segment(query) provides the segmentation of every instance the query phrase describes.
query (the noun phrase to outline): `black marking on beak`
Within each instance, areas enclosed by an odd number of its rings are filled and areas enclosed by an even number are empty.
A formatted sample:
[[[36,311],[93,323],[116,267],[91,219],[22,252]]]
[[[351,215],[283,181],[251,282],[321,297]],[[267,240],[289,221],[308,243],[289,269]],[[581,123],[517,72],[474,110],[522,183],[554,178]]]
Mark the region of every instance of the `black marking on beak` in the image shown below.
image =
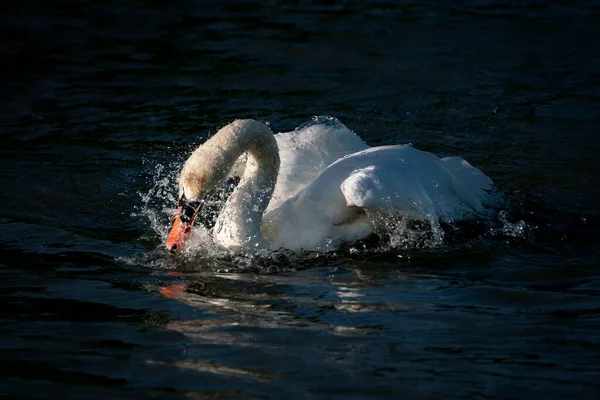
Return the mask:
[[[221,209],[232,192],[240,181],[239,177],[228,178],[221,188],[209,192],[200,200],[189,201],[183,194],[179,201],[179,206],[181,209],[179,216],[182,222],[187,223],[193,223],[196,219],[209,230],[215,225],[217,218]]]
[[[204,202],[202,201],[188,201],[183,194],[179,201],[179,206],[181,209],[179,216],[182,222],[191,224],[202,209]]]
[[[180,216],[182,222],[192,223],[201,210],[204,202],[190,202],[183,206]]]

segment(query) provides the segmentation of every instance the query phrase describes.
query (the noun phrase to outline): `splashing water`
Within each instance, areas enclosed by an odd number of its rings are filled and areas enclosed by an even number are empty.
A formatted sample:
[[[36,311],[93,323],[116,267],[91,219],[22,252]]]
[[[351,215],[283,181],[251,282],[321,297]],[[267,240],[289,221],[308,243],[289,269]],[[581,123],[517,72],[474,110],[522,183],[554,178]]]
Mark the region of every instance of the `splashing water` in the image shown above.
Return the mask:
[[[524,238],[530,235],[532,227],[528,226],[524,220],[520,220],[514,223],[509,221],[509,213],[505,210],[501,210],[498,214],[498,219],[502,226],[496,229],[493,229],[489,232],[493,235],[500,235],[510,237],[520,238]]]
[[[169,223],[173,216],[176,210],[173,206],[177,204],[177,186],[176,186],[178,166],[173,164],[166,166],[162,164],[156,164],[150,176],[154,178],[151,187],[147,193],[138,192],[141,198],[142,204],[139,208],[139,212],[133,216],[144,216],[148,218],[151,228],[160,236],[161,240],[166,240],[169,229]]]

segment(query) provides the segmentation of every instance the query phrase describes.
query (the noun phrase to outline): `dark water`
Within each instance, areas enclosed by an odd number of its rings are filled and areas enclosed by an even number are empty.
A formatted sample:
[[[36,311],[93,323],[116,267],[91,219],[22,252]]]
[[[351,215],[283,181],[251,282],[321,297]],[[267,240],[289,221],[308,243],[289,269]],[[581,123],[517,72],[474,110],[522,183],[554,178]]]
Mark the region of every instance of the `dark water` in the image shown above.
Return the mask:
[[[596,398],[600,389],[600,179],[597,164],[600,153],[600,2],[463,0],[452,2],[369,2],[292,1],[178,2],[12,2],[0,14],[1,213],[0,218],[0,396],[11,398],[339,398]],[[192,148],[234,118],[251,117],[270,122],[274,131],[290,131],[314,115],[334,115],[372,145],[410,142],[423,150],[462,156],[491,176],[506,199],[481,231],[435,248],[268,259],[183,259],[167,254],[152,221],[164,221],[173,175]]]

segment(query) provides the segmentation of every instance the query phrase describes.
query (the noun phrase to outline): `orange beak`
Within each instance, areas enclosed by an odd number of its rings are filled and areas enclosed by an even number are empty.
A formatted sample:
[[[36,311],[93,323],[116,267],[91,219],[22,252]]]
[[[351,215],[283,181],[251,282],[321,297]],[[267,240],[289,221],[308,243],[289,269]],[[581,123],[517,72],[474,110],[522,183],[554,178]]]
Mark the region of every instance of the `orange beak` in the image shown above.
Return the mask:
[[[173,223],[172,227],[167,239],[166,246],[168,250],[173,252],[183,250],[184,245],[190,234],[195,216],[188,222],[182,221],[180,215],[177,215]],[[179,207],[178,210],[181,214],[182,207]]]

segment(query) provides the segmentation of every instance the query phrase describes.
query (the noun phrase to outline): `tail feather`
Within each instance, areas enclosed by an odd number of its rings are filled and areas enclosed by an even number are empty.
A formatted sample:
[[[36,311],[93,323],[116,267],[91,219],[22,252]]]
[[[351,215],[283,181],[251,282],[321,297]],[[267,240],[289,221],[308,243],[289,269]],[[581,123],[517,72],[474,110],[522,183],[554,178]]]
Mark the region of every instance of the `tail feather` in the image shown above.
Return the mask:
[[[492,189],[493,181],[480,170],[472,165],[461,157],[446,157],[441,159],[445,169],[456,177],[456,179],[462,183],[464,187],[473,192],[478,198],[482,199],[487,195],[486,191]]]

